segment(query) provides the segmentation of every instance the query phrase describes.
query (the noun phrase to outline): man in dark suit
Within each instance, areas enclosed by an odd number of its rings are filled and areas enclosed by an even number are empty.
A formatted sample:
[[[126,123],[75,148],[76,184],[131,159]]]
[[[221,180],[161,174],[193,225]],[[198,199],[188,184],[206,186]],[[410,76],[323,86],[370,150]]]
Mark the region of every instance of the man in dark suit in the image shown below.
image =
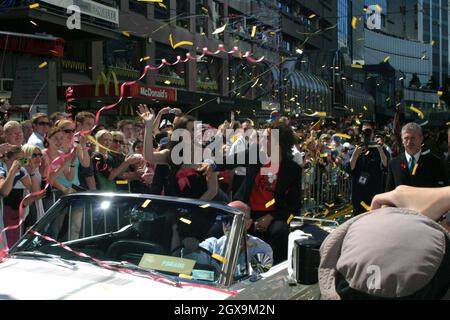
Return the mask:
[[[423,140],[422,128],[416,123],[407,123],[402,129],[401,133],[402,137],[402,141],[405,151],[389,162],[388,171],[387,191],[391,191],[400,185],[406,185],[418,187],[442,187],[448,185],[449,183],[445,165],[442,160],[432,154],[428,151],[424,152],[421,151]]]

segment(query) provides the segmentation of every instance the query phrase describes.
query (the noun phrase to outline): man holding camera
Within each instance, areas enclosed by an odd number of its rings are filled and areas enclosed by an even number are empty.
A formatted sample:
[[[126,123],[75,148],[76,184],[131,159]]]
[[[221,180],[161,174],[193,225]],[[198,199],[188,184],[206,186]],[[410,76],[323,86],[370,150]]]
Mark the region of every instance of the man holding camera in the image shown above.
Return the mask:
[[[384,192],[384,181],[383,177],[388,163],[388,159],[385,151],[382,146],[374,141],[374,125],[370,122],[365,122],[362,127],[361,134],[361,142],[357,144],[355,149],[351,157],[349,165],[352,176],[352,195],[353,213],[355,216],[368,211],[367,209],[375,195]]]

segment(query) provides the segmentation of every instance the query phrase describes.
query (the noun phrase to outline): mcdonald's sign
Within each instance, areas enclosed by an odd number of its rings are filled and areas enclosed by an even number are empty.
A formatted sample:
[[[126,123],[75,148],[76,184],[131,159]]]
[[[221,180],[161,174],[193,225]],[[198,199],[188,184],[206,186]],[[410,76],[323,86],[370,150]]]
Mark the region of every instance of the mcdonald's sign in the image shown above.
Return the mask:
[[[108,71],[106,75],[105,72],[101,72],[98,76],[96,80],[95,89],[95,95],[96,97],[100,96],[100,82],[102,81],[104,88],[104,95],[107,96],[109,95],[111,76],[113,80],[114,90],[114,92],[115,96],[119,96],[119,86],[118,82],[117,77],[114,71]]]

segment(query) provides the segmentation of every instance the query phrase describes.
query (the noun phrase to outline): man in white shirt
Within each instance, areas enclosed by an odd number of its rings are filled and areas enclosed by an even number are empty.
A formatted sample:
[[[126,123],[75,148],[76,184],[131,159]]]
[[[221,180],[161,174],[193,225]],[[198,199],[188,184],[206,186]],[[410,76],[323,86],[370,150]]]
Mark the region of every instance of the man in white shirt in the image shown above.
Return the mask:
[[[47,115],[43,113],[36,113],[32,118],[32,124],[33,132],[29,138],[27,143],[32,144],[40,148],[40,149],[44,149],[44,138],[48,131],[50,127],[50,123],[49,119]]]

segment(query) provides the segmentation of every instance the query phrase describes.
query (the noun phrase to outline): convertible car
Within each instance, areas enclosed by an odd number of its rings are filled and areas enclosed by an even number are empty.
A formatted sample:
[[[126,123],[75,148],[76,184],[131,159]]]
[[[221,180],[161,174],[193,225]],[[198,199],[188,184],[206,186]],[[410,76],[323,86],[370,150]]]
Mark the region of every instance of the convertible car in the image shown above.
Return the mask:
[[[77,193],[64,196],[9,250],[9,256],[0,265],[0,299],[158,299],[162,300],[219,299],[318,299],[320,294],[317,284],[302,285],[288,277],[288,261],[271,267],[271,260],[263,254],[247,257],[247,250],[241,250],[245,245],[243,213],[236,209],[222,205],[194,200],[149,195],[107,193]],[[222,224],[232,225],[222,252],[209,252],[202,244],[206,239],[223,237]]]

